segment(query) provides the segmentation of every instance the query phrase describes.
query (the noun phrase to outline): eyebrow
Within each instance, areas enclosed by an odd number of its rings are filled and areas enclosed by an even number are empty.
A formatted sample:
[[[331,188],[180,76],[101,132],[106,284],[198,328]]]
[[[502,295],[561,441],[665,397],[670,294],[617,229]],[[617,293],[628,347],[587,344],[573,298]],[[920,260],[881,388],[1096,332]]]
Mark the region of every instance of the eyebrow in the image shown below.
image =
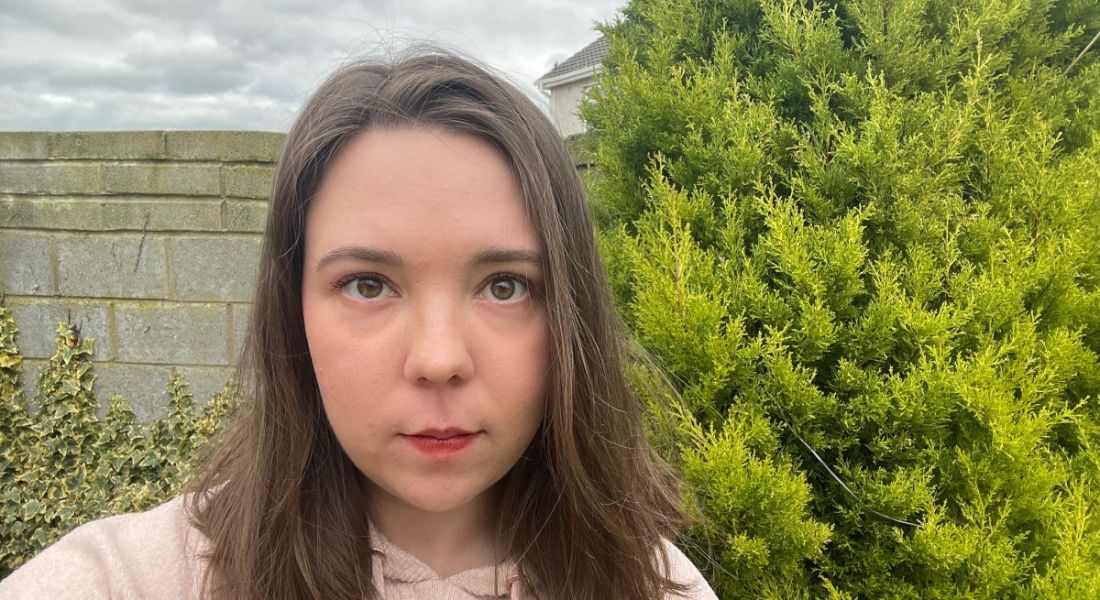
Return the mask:
[[[335,250],[324,255],[318,262],[316,268],[319,269],[330,263],[343,259],[351,259],[376,263],[393,267],[401,267],[405,262],[394,252],[365,247],[347,247]],[[530,263],[537,266],[541,264],[541,255],[535,251],[516,249],[487,249],[478,253],[470,262],[472,266],[517,262]]]
[[[330,263],[343,259],[352,259],[381,264],[394,267],[400,267],[403,263],[402,259],[395,253],[388,251],[362,247],[348,247],[335,250],[324,255],[318,262],[316,268],[319,269]]]
[[[470,263],[474,266],[480,266],[491,264],[518,262],[530,263],[536,266],[541,265],[541,255],[537,252],[528,250],[508,249],[488,249],[478,253]]]

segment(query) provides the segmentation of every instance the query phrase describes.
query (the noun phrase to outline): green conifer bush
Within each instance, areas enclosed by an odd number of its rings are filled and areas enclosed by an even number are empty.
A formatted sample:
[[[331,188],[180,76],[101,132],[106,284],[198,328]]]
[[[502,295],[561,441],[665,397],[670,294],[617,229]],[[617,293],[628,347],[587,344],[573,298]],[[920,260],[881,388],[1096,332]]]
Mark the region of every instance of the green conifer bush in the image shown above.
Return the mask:
[[[26,402],[19,379],[23,360],[16,344],[16,327],[9,310],[0,305],[0,579],[78,525],[97,518],[128,512],[146,510],[173,497],[188,478],[202,443],[221,428],[236,399],[235,389],[216,396],[198,411],[185,382],[177,373],[171,376],[167,389],[169,401],[167,415],[145,426],[137,423],[128,403],[118,395],[111,397],[104,418],[97,417],[99,406],[93,392],[92,339],[82,339],[77,329],[68,324],[59,324],[55,354],[38,374],[32,412]]]
[[[678,402],[652,402],[649,422],[654,439],[684,474],[689,505],[699,512],[685,539],[721,598],[1100,598],[1100,43],[1082,53],[1100,29],[1100,4],[1092,0],[862,0],[807,2],[781,0],[632,0],[618,21],[605,27],[611,55],[583,112],[594,138],[596,172],[592,195],[610,275],[625,320],[638,340],[664,366],[681,395]]]

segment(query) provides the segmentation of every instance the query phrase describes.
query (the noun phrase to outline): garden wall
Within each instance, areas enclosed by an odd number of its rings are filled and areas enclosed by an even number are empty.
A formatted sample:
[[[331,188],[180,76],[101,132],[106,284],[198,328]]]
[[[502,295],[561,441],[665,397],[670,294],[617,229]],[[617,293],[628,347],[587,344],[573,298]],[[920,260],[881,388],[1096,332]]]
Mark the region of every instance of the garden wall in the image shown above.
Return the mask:
[[[201,403],[223,387],[240,350],[275,159],[284,134],[229,131],[138,131],[84,133],[0,132],[0,291],[19,328],[19,346],[28,359],[23,381],[30,395],[37,370],[52,353],[57,322],[67,320],[79,326],[85,336],[95,338],[96,394],[103,403],[114,392],[129,400],[139,418],[148,419],[160,413],[165,401],[163,390],[171,369],[178,368]]]

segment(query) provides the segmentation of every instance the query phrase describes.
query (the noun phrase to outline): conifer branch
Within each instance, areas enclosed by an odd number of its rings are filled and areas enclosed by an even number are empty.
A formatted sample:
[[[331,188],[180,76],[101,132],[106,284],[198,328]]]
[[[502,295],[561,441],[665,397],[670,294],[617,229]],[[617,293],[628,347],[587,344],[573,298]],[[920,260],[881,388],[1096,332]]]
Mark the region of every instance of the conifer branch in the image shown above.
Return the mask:
[[[880,518],[893,523],[921,529],[925,528],[922,521],[911,522],[890,516],[869,507],[862,497],[855,493],[818,453],[815,448],[811,445],[799,434],[794,425],[793,421],[783,408],[777,404],[776,405],[793,435],[811,454],[817,461],[840,486],[849,495],[857,502],[865,507],[866,511]]]

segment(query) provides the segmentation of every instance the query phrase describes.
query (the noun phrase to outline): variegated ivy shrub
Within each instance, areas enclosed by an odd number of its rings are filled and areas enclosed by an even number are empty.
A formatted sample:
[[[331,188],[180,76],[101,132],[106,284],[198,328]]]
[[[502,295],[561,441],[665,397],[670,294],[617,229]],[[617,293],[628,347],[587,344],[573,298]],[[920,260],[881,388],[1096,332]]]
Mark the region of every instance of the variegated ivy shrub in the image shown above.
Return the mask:
[[[99,406],[93,393],[92,339],[82,339],[76,328],[65,324],[59,325],[54,355],[38,374],[33,401],[27,402],[20,381],[23,359],[16,345],[16,327],[9,310],[0,305],[0,579],[70,530],[92,519],[127,512],[144,510],[171,498],[187,480],[202,444],[221,427],[237,396],[231,387],[197,410],[184,379],[173,373],[167,385],[167,415],[146,425],[137,423],[128,403],[119,396],[111,396],[104,418],[97,417]]]
[[[652,436],[682,471],[697,518],[684,540],[722,598],[1100,598],[1100,40],[1100,4],[1094,0],[631,0],[618,21],[604,28],[611,50],[584,112],[595,149],[594,205],[619,306],[635,337],[668,371],[683,401],[651,403]]]

